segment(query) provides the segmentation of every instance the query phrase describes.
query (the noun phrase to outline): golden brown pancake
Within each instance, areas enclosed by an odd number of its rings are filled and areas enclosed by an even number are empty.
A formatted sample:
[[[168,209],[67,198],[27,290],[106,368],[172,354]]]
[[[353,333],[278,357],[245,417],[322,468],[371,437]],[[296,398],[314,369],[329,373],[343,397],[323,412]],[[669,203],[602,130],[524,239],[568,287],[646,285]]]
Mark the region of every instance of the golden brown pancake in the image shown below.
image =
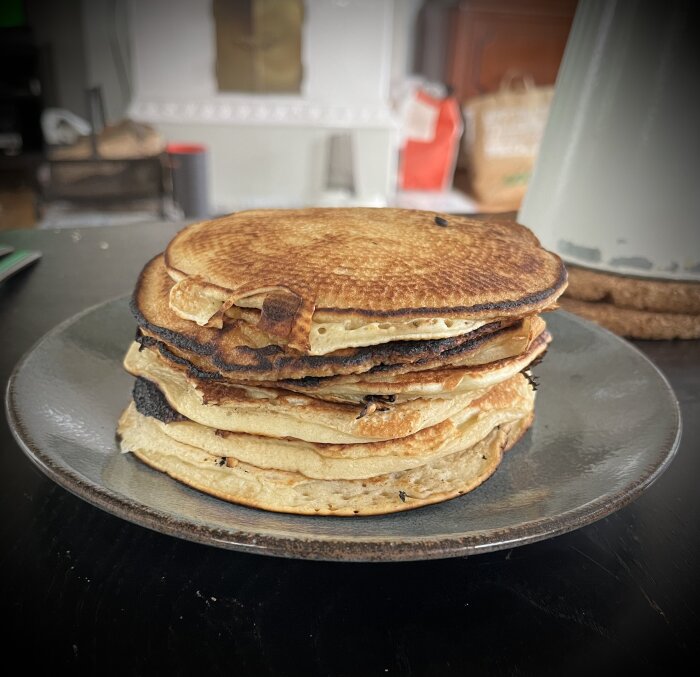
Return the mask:
[[[301,382],[302,387],[319,379],[351,380],[358,376],[371,376],[380,380],[389,376],[442,368],[484,365],[528,352],[533,344],[545,335],[545,322],[537,315],[502,329],[490,332],[480,329],[459,341],[450,342],[451,347],[439,351],[444,345],[426,342],[408,347],[399,342],[376,349],[351,349],[327,356],[297,356],[281,349],[260,351],[234,347],[236,352],[249,360],[247,364],[233,364],[222,359],[219,353],[202,355],[162,340],[163,333],[157,334],[149,329],[140,328],[135,339],[143,346],[156,348],[164,358],[187,367],[191,374],[203,378],[223,378],[236,382],[254,381],[269,382],[277,376],[284,386],[289,382],[290,389],[295,390],[295,384]]]
[[[156,384],[172,408],[180,414],[199,423],[223,430],[279,437],[291,437],[312,442],[331,443],[359,443],[405,437],[442,421],[463,409],[472,401],[484,394],[484,390],[471,390],[448,398],[414,399],[363,415],[358,405],[330,402],[277,388],[251,390],[245,387],[219,385],[211,381],[192,382],[181,372],[159,359],[155,353],[147,350],[139,351],[137,344],[133,344],[124,361],[127,372]]]
[[[271,511],[298,514],[347,516],[385,514],[407,510],[453,498],[473,490],[491,476],[501,462],[503,453],[517,442],[530,425],[531,418],[525,418],[497,427],[473,446],[411,469],[364,479],[341,479],[333,480],[309,478],[301,473],[261,468],[245,462],[222,463],[222,457],[213,455],[199,448],[178,441],[163,432],[155,419],[143,416],[130,406],[121,417],[118,428],[123,451],[132,453],[148,465],[195,489],[230,502]]]
[[[167,271],[176,282],[168,298],[172,309],[183,319],[220,327],[224,313],[234,306],[260,309],[258,329],[287,346],[310,353],[312,323],[349,323],[352,330],[367,323],[394,324],[429,318],[443,323],[448,320],[489,322],[536,313],[552,305],[566,286],[566,271],[559,257],[543,249],[530,231],[514,223],[490,223],[458,216],[424,211],[392,209],[315,209],[250,211],[188,226],[175,236],[165,251]]]
[[[544,322],[537,316],[528,316],[521,320],[514,318],[487,324],[465,335],[441,339],[416,341],[395,341],[379,345],[341,350],[325,355],[307,355],[275,344],[252,348],[247,323],[241,320],[226,321],[222,329],[200,326],[175,314],[170,308],[167,299],[174,283],[167,273],[162,256],[157,256],[146,265],[138,280],[132,301],[132,310],[144,334],[160,341],[170,353],[189,361],[203,372],[219,373],[238,380],[274,380],[362,373],[374,368],[389,371],[401,371],[400,365],[416,365],[405,369],[429,369],[440,366],[484,363],[523,353],[544,329]]]
[[[404,438],[358,444],[326,444],[312,443],[292,438],[275,438],[259,435],[224,431],[197,423],[180,415],[167,405],[162,394],[150,383],[138,380],[134,392],[134,406],[139,413],[157,420],[161,431],[180,442],[199,448],[232,464],[243,462],[262,468],[298,472],[310,478],[323,479],[361,479],[417,467],[441,457],[472,446],[488,435],[494,427],[531,416],[534,405],[535,393],[522,374],[517,376],[497,385],[444,421]]]
[[[335,377],[292,379],[273,381],[250,381],[229,379],[213,372],[202,373],[185,359],[178,359],[164,346],[161,352],[157,344],[147,342],[141,349],[151,350],[171,367],[185,374],[199,388],[206,389],[208,381],[219,387],[241,387],[262,393],[267,389],[282,389],[333,402],[353,403],[361,407],[369,401],[375,401],[385,406],[416,398],[443,398],[475,389],[483,389],[499,383],[528,368],[530,364],[542,358],[551,340],[551,335],[544,330],[532,343],[526,351],[514,356],[473,366],[449,367],[395,374],[385,371]]]

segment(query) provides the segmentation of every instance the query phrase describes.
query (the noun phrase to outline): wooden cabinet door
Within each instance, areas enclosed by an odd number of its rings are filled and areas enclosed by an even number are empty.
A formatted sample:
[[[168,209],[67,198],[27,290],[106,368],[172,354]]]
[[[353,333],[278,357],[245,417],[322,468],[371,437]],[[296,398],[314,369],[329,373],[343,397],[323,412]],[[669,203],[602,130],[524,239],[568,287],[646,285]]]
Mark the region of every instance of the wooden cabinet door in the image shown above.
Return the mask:
[[[527,2],[511,0],[462,0],[454,10],[447,67],[447,81],[453,88],[459,100],[463,101],[473,96],[498,90],[504,76],[511,71],[531,75],[538,86],[554,84],[577,4],[575,0],[531,0]]]

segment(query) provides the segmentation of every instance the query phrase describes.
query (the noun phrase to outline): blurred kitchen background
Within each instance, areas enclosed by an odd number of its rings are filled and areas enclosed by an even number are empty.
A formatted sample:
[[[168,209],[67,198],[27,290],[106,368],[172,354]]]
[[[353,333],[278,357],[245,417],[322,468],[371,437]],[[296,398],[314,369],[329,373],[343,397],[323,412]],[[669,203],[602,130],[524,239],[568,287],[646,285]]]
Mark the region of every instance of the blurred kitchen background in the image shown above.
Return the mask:
[[[0,229],[70,227],[214,216],[245,208],[326,205],[404,206],[460,213],[517,211],[528,183],[577,2],[565,0],[24,0],[0,0]]]

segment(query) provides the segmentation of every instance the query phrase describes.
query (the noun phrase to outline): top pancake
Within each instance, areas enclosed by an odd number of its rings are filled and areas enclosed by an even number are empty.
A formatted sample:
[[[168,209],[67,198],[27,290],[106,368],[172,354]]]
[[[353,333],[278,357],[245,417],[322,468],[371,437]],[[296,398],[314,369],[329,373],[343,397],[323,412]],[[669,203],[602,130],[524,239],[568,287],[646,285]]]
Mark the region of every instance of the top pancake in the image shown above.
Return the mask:
[[[258,328],[293,348],[310,353],[312,323],[338,323],[354,329],[376,322],[394,326],[416,319],[480,321],[526,316],[552,305],[566,286],[566,271],[559,257],[543,249],[531,231],[514,223],[492,223],[446,214],[415,210],[352,208],[248,211],[188,226],[174,237],[164,254],[169,275],[176,281],[170,296],[171,308],[180,316],[212,327],[231,307],[260,309]],[[382,331],[379,324],[370,331]]]

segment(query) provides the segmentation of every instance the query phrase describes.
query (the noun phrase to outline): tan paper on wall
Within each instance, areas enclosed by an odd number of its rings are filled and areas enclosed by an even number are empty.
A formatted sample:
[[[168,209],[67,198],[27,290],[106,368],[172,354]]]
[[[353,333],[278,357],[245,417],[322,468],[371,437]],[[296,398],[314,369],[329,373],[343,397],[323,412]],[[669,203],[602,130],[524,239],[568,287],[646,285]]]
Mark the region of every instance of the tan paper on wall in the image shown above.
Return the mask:
[[[302,31],[304,8],[303,0],[213,0],[212,7],[215,25],[216,47],[216,65],[215,69],[219,91],[270,93],[278,92],[296,93],[300,91],[302,76]]]
[[[462,150],[462,161],[469,171],[472,195],[482,211],[504,211],[517,210],[525,194],[546,122],[553,93],[554,86],[535,86],[531,78],[506,76],[497,92],[472,98],[466,102],[464,109],[466,128]]]

